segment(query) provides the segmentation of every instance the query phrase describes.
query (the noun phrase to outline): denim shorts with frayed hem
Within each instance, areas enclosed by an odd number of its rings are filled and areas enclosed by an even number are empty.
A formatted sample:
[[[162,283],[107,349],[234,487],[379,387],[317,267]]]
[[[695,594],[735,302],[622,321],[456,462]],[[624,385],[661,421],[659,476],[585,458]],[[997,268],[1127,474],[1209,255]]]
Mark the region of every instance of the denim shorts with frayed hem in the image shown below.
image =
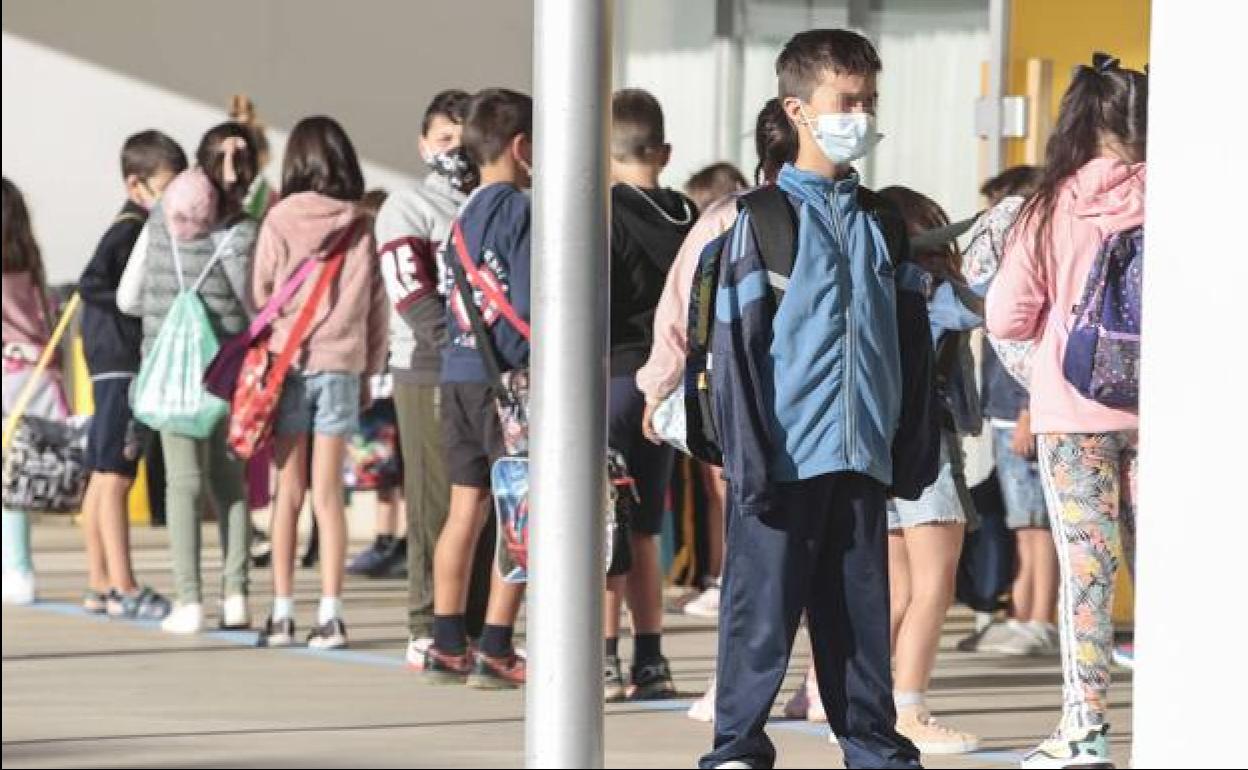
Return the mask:
[[[888,529],[893,532],[926,524],[969,524],[977,527],[976,516],[965,479],[963,455],[959,435],[949,431],[943,431],[942,435],[939,473],[935,482],[924,491],[919,499],[915,501],[896,499],[890,502],[888,508]]]
[[[358,431],[360,414],[360,375],[346,372],[297,372],[292,370],[287,376],[279,403],[275,429],[277,435],[308,434],[348,437]]]

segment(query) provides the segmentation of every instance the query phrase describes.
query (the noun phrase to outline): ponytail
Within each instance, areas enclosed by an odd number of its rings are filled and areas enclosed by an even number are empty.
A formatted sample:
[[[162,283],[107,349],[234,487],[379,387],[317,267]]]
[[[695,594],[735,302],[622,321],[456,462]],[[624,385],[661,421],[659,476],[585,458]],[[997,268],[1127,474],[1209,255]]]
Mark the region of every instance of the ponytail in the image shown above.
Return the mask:
[[[1047,255],[1054,213],[1061,188],[1065,181],[1101,152],[1103,138],[1110,137],[1143,155],[1147,131],[1147,104],[1148,82],[1146,73],[1121,68],[1119,59],[1097,52],[1091,65],[1076,65],[1070,84],[1061,101],[1058,122],[1047,143],[1045,164],[1035,194],[1028,200],[1020,214],[1020,221],[1034,220],[1034,254],[1043,265]]]

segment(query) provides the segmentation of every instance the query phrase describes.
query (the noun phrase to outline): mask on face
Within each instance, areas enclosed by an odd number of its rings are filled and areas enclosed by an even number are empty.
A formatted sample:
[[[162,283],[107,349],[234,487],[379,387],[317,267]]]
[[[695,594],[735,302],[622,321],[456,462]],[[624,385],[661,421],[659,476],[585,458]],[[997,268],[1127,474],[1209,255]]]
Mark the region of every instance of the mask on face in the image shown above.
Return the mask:
[[[424,161],[432,170],[447,179],[451,186],[460,192],[467,193],[472,191],[477,185],[479,181],[479,176],[475,167],[468,158],[462,147],[457,147],[446,151],[424,155]]]
[[[884,136],[875,131],[875,117],[868,113],[829,113],[819,114],[814,121],[807,116],[803,107],[802,116],[822,151],[833,163],[842,164],[851,162],[866,156]]]

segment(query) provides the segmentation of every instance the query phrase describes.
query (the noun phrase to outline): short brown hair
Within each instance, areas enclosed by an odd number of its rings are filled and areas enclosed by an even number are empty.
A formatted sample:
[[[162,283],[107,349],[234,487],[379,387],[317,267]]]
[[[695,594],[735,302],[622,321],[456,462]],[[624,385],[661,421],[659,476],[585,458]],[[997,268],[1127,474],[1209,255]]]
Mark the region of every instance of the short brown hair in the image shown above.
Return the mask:
[[[700,210],[703,210],[710,204],[728,195],[748,187],[748,183],[741,172],[733,164],[726,162],[717,162],[702,169],[691,176],[685,185],[685,192],[693,200]]]
[[[502,88],[485,89],[473,96],[468,106],[463,129],[463,146],[470,160],[479,167],[492,163],[504,153],[509,143],[517,136],[532,136],[532,99],[528,95]]]
[[[980,189],[980,193],[994,205],[1004,198],[1013,195],[1028,197],[1034,192],[1040,180],[1042,171],[1039,167],[1031,165],[1019,165],[1010,168],[1003,172],[984,182]]]
[[[662,149],[665,144],[664,117],[660,103],[651,93],[642,89],[630,88],[615,92],[612,102],[611,154],[615,160],[642,160],[648,151]]]
[[[124,143],[121,155],[121,168],[123,179],[133,175],[144,182],[165,168],[176,175],[187,168],[187,159],[183,149],[171,138],[158,130],[148,130],[130,136]]]
[[[842,29],[818,29],[798,33],[789,40],[777,59],[776,64],[780,98],[796,97],[808,102],[824,73],[863,75],[878,73],[882,68],[882,63],[874,47],[868,39],[857,33]]]
[[[462,124],[471,98],[467,92],[457,89],[447,89],[435,95],[426,109],[422,122],[421,135],[428,134],[433,119],[438,116],[442,116],[456,124]]]

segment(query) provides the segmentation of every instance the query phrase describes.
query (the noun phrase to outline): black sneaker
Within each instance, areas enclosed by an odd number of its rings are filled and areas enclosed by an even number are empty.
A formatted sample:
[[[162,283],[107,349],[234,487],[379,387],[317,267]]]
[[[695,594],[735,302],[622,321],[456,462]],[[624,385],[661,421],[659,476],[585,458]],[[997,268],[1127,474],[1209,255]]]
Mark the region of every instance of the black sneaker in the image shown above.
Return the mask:
[[[373,577],[380,576],[380,572],[384,565],[394,539],[390,536],[378,536],[369,547],[351,560],[346,568],[347,573],[351,575]]]
[[[380,570],[380,576],[393,579],[406,579],[408,575],[407,541],[406,537],[394,539],[385,556],[384,562]]]
[[[145,586],[132,593],[123,593],[111,588],[107,598],[107,613],[110,618],[118,619],[155,621],[162,620],[172,611],[172,605],[169,600],[149,587]]]
[[[275,621],[271,616],[265,622],[264,628],[257,637],[256,646],[263,648],[289,647],[295,643],[295,623],[290,617]]]
[[[307,646],[311,649],[328,650],[345,648],[347,644],[346,626],[340,618],[334,618],[314,628],[307,637]]]
[[[661,656],[651,661],[634,665],[631,670],[632,691],[628,697],[632,700],[659,700],[675,698],[677,694],[666,658]]]
[[[604,657],[604,699],[608,702],[613,702],[625,700],[627,696],[627,682],[624,677],[620,657],[613,655],[609,655]]]

